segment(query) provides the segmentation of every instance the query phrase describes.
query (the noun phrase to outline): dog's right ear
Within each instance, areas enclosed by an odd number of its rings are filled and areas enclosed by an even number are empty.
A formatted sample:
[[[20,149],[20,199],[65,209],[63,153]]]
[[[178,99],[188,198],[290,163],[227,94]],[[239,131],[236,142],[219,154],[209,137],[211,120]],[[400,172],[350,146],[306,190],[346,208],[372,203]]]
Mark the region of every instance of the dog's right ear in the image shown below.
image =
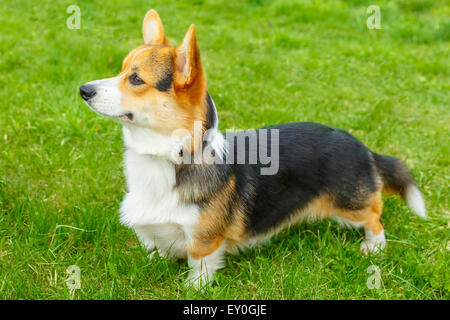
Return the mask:
[[[152,10],[148,11],[144,18],[143,25],[143,36],[145,45],[152,44],[161,44],[170,45],[169,41],[165,35],[163,26],[160,18],[158,14],[155,10],[151,9]]]

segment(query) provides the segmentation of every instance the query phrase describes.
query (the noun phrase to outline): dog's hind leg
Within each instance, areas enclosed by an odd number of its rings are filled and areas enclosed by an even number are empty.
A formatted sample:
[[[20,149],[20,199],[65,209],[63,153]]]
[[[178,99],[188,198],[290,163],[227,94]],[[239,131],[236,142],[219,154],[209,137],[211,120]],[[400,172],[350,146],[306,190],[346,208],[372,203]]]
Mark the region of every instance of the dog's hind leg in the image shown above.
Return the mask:
[[[363,254],[374,253],[383,249],[386,245],[386,240],[383,227],[380,221],[383,205],[380,191],[373,193],[369,199],[367,206],[363,209],[359,210],[348,210],[338,209],[337,217],[343,220],[343,222],[356,227],[363,227],[365,231],[365,237],[360,246],[360,250]]]

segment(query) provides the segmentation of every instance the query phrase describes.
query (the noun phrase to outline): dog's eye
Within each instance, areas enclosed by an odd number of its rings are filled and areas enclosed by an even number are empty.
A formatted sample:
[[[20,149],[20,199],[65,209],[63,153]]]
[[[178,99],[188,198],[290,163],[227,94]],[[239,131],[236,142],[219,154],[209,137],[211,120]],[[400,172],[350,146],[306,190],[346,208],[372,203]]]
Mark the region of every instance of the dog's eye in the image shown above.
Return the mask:
[[[141,85],[146,83],[135,73],[133,73],[133,74],[128,77],[130,78],[128,78],[131,84],[136,85]]]

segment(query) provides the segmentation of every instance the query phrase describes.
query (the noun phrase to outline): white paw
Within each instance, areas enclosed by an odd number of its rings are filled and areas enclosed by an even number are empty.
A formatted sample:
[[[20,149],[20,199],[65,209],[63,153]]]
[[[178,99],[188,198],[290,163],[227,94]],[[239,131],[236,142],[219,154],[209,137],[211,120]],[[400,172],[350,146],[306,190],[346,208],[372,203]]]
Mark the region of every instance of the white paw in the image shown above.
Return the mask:
[[[365,254],[366,255],[370,253],[375,253],[380,251],[385,248],[386,244],[386,240],[384,230],[382,230],[379,234],[375,235],[372,231],[368,230],[366,230],[365,235],[365,240],[361,242],[360,249],[361,253]]]
[[[151,261],[155,259],[157,257],[167,258],[167,252],[158,248],[158,249],[155,248],[148,256],[149,260]]]
[[[364,254],[364,255],[368,255],[370,253],[376,253],[380,251],[385,248],[386,244],[386,242],[383,238],[383,240],[369,239],[371,240],[365,240],[361,242],[360,248],[360,252]]]
[[[199,290],[203,291],[211,285],[213,281],[213,277],[212,276],[208,276],[208,274],[206,273],[199,274],[195,272],[190,272],[185,282],[185,287],[187,288],[191,288],[197,291]]]

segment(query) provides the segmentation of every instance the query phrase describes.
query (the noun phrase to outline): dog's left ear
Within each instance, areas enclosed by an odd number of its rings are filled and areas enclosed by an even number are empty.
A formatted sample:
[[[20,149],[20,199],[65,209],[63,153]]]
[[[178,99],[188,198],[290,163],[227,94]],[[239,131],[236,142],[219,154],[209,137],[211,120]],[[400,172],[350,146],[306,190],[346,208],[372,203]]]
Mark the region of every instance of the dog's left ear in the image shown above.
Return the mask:
[[[144,18],[143,25],[143,33],[144,43],[148,45],[149,44],[161,44],[170,45],[168,40],[165,35],[163,26],[160,18],[157,12],[153,10],[148,11]]]
[[[190,86],[198,77],[202,76],[202,68],[199,49],[195,32],[195,26],[191,25],[186,34],[184,38],[182,43],[176,48],[175,63],[176,67],[175,78],[175,85],[182,88],[185,87]]]

